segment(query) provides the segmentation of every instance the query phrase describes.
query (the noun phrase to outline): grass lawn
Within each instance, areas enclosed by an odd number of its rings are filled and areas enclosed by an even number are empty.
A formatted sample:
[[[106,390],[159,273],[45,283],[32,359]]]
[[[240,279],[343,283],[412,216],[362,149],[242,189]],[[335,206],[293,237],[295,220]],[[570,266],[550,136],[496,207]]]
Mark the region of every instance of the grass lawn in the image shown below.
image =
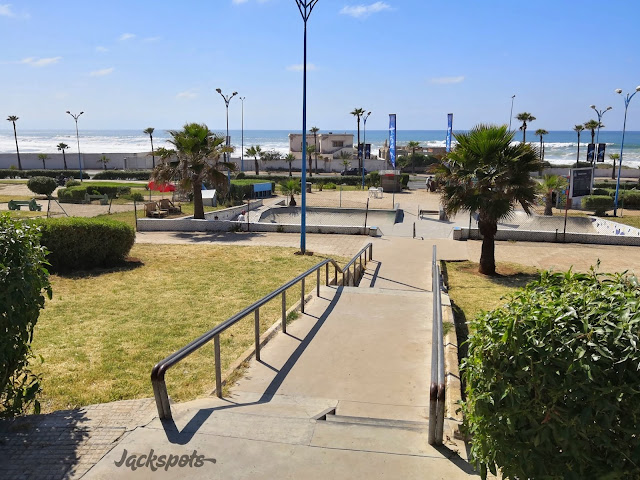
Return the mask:
[[[97,216],[96,218],[106,218],[124,222],[135,228],[135,221],[133,209],[132,211],[112,213]],[[181,203],[182,213],[180,214],[174,214],[164,218],[176,218],[188,215],[193,215],[194,211],[193,202],[189,203]],[[142,203],[137,203],[137,218],[145,218],[144,206],[144,202]],[[205,213],[207,212],[219,210],[225,208],[224,206],[214,207],[204,206]],[[123,203],[132,203],[131,201],[127,201]],[[116,204],[115,200],[113,204]]]
[[[631,226],[636,228],[640,228],[640,216],[627,216],[623,217],[614,217],[613,221],[623,224]]]
[[[150,380],[151,367],[159,361],[324,258],[292,255],[295,249],[282,248],[202,245],[134,245],[130,255],[140,261],[132,266],[73,276],[52,276],[53,299],[47,302],[36,327],[33,345],[34,354],[43,356],[44,363],[33,368],[44,376],[42,402],[43,412],[97,403],[153,396]],[[174,400],[183,401],[209,394],[215,387],[213,343],[195,353],[167,373],[168,392]],[[247,348],[253,344],[253,314],[226,332],[221,339],[222,372]],[[280,315],[281,299],[277,298],[261,309],[261,331],[266,330]],[[287,291],[288,307],[301,297],[299,288]],[[306,289],[310,292],[315,282],[315,274],[308,278]]]
[[[0,193],[0,203],[7,203],[11,200],[24,200],[28,201],[30,200],[36,196],[35,194],[30,196],[24,195],[1,195]]]

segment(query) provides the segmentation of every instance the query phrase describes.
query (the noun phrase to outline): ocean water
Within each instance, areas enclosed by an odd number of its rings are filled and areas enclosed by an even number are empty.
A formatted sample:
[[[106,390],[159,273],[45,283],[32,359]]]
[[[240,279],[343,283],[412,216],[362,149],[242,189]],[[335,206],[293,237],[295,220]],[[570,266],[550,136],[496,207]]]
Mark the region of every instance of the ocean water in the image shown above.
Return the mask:
[[[80,130],[80,148],[83,153],[140,153],[151,151],[149,137],[140,130]],[[56,145],[63,142],[69,145],[68,153],[77,152],[77,147],[75,130],[50,131],[46,130],[18,131],[19,152],[30,153],[58,153]],[[552,131],[544,137],[545,159],[553,164],[570,164],[576,161],[578,143],[576,133],[572,131]],[[274,150],[286,155],[289,149],[288,134],[300,131],[274,130],[244,130],[244,150],[253,145],[260,145],[263,150]],[[446,131],[442,130],[398,130],[397,141],[400,146],[410,141],[417,141],[426,146],[445,146]],[[640,131],[626,131],[623,164],[632,167],[640,167]],[[610,162],[608,155],[612,153],[620,153],[620,144],[623,132],[602,130],[599,135],[599,142],[607,144],[605,159]],[[388,138],[388,130],[366,130],[366,142],[372,144],[372,153],[376,154],[378,150]],[[15,153],[13,131],[5,128],[0,131],[0,153]],[[165,142],[169,137],[166,130],[156,129],[154,133],[154,147],[171,146]],[[590,132],[582,132],[580,142],[580,160],[586,161],[587,144],[590,140]],[[231,141],[236,149],[235,155],[239,155],[242,141],[242,132],[238,130],[230,130]],[[534,135],[534,131],[527,131],[527,140],[539,146],[539,138]],[[355,130],[334,130],[333,133],[354,133],[354,141],[357,134]],[[517,132],[514,139],[518,141],[522,138],[521,132]],[[361,140],[364,140],[364,131],[361,129]]]

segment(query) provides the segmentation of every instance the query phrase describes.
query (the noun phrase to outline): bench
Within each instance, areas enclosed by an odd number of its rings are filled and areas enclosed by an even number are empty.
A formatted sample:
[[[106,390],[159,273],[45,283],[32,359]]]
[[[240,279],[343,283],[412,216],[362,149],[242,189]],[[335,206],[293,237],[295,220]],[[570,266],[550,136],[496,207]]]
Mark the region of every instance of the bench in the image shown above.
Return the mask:
[[[8,202],[8,206],[9,210],[20,210],[22,206],[27,206],[30,211],[41,211],[42,207],[33,199],[29,201],[11,200]]]
[[[93,195],[85,194],[85,198],[83,203],[90,203],[95,200],[99,200],[100,201],[100,205],[108,205],[109,203],[109,199],[107,195],[106,194],[102,195]]]

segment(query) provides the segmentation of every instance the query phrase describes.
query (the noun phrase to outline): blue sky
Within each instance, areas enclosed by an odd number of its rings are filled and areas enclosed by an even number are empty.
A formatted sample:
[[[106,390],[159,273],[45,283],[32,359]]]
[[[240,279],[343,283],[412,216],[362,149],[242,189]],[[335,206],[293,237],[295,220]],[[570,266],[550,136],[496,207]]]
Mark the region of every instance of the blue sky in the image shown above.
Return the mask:
[[[477,123],[508,123],[512,94],[516,95],[513,114],[527,110],[539,119],[530,127],[565,131],[594,117],[590,104],[615,107],[602,119],[609,130],[622,129],[624,103],[614,88],[632,91],[640,84],[640,13],[631,1],[611,0],[607,2],[564,0],[528,2],[510,1],[319,0],[308,23],[308,126],[316,125],[324,131],[356,128],[350,111],[357,106],[373,112],[366,125],[371,129],[387,129],[388,113],[397,113],[399,129],[446,129],[446,113],[454,112],[454,129],[466,129]],[[68,1],[0,0],[0,116],[18,115],[21,129],[71,129],[74,121],[63,112],[84,110],[82,129],[176,128],[188,121],[206,122],[214,131],[225,128],[225,105],[215,88],[244,95],[244,129],[301,129],[303,23],[294,0],[124,1]],[[640,94],[630,104],[627,129],[640,131]],[[236,96],[230,103],[230,129],[241,128],[241,103]],[[3,121],[0,129],[7,130],[11,124]]]

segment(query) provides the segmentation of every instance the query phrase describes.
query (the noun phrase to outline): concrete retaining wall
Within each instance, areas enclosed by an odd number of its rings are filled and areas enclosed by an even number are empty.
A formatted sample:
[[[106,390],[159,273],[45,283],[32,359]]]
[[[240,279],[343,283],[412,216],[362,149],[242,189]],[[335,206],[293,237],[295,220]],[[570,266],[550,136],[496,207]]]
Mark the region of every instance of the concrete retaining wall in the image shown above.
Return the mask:
[[[495,239],[498,240],[507,240],[537,242],[564,243],[571,243],[615,245],[640,246],[640,236],[612,235],[581,233],[571,233],[536,231],[513,229],[515,230],[498,230]],[[465,240],[470,239],[477,240],[481,240],[482,236],[477,228],[467,228],[455,227],[453,233],[453,240]]]

